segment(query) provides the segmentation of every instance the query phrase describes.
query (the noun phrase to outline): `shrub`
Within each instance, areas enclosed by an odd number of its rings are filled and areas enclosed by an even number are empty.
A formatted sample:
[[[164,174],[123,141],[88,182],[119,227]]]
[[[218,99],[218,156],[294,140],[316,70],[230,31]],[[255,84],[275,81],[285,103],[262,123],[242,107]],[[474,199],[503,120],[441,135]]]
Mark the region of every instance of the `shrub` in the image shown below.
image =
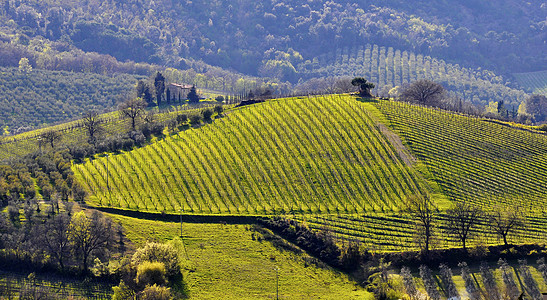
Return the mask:
[[[213,111],[211,109],[207,108],[207,109],[202,110],[201,114],[202,114],[204,120],[207,121],[211,120],[212,114],[213,116]]]
[[[164,264],[160,262],[153,262],[145,261],[137,266],[137,272],[136,281],[139,285],[143,286],[156,284],[160,285],[165,284],[166,280],[166,269]]]
[[[151,132],[156,136],[161,136],[163,135],[163,131],[165,127],[164,124],[157,122],[158,123],[153,123],[151,127]]]
[[[184,114],[181,114],[177,115],[176,119],[179,125],[187,122],[188,118],[188,115]]]
[[[222,114],[224,110],[223,106],[221,105],[215,105],[213,109],[215,113],[219,114],[217,115],[222,115]]]
[[[139,295],[138,299],[143,300],[167,300],[172,299],[170,288],[165,287],[156,285],[154,283],[154,285],[146,287]]]
[[[201,123],[201,115],[197,114],[194,114],[190,116],[189,119],[191,125],[197,125]]]
[[[132,261],[133,265],[138,266],[145,262],[158,262],[164,264],[167,276],[174,276],[180,273],[178,253],[173,245],[153,242],[148,242],[144,247],[137,250],[132,257]]]
[[[214,99],[218,102],[223,102],[224,101],[224,97],[221,95],[218,96]]]

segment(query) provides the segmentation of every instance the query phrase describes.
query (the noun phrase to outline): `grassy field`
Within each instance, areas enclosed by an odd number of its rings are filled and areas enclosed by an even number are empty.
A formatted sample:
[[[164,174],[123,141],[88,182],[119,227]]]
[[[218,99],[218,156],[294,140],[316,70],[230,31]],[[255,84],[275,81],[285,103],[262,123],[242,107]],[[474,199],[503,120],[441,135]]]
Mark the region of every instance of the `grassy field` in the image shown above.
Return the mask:
[[[184,277],[189,287],[191,298],[196,299],[276,299],[276,268],[279,268],[279,291],[280,299],[366,299],[371,295],[354,283],[345,275],[326,267],[318,267],[307,254],[275,248],[273,243],[264,239],[262,234],[251,230],[251,225],[237,225],[184,223],[182,229],[183,238],[187,252],[184,256]],[[120,222],[126,230],[127,236],[139,246],[148,241],[167,241],[180,235],[180,223],[144,220],[116,215],[110,215],[116,222]]]
[[[525,88],[530,89],[533,93],[537,94],[541,94],[547,96],[547,71],[540,71],[536,72],[524,73],[519,73],[513,74],[519,84]]]

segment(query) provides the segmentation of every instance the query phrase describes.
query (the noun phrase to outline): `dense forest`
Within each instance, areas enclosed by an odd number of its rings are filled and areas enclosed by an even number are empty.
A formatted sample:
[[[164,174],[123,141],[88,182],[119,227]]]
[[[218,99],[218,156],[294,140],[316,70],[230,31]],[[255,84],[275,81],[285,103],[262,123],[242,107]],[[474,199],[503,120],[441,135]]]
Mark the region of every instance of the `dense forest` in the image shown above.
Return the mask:
[[[545,68],[547,61],[542,52],[544,48],[547,5],[539,0],[525,2],[509,1],[503,3],[484,1],[423,1],[409,3],[401,0],[356,2],[343,0],[333,1],[240,1],[236,4],[229,1],[108,1],[15,1],[3,0],[0,23],[4,30],[16,35],[21,44],[31,37],[38,36],[75,46],[85,51],[108,54],[120,60],[144,61],[184,68],[186,63],[180,57],[201,59],[210,64],[233,69],[248,74],[258,74],[274,65],[280,67],[294,65],[301,60],[308,60],[336,47],[355,46],[365,43],[374,43],[436,57],[468,67],[488,68],[503,74],[541,70]]]

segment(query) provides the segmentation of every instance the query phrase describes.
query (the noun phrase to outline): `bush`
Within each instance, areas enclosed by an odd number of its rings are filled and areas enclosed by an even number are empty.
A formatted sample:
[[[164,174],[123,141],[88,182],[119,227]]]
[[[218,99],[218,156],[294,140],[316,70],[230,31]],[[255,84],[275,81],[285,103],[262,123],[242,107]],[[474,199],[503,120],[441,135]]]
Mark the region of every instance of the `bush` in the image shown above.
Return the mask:
[[[154,283],[154,285],[146,287],[139,295],[138,299],[143,300],[167,300],[172,299],[170,288],[165,287],[156,285]]]
[[[188,115],[184,114],[181,114],[177,115],[176,119],[179,125],[187,122],[188,120]]]
[[[218,96],[214,99],[218,102],[223,102],[224,101],[224,97],[220,95]]]
[[[201,114],[202,114],[204,120],[207,121],[211,120],[212,114],[213,116],[213,111],[211,109],[207,108],[207,109],[202,110]]]
[[[174,276],[180,273],[179,260],[178,252],[172,245],[152,242],[148,242],[144,247],[139,249],[133,254],[132,261],[133,265],[138,266],[145,262],[158,262],[164,264],[167,276]]]
[[[201,122],[201,115],[197,114],[194,114],[190,116],[189,119],[191,125],[199,125]]]
[[[214,112],[218,114],[218,115],[222,115],[222,114],[224,110],[223,106],[221,105],[215,105],[214,108]]]
[[[157,122],[152,124],[151,129],[152,134],[158,137],[161,136],[163,136],[163,131],[165,127],[163,123],[162,123]]]
[[[144,286],[156,284],[161,285],[165,284],[166,280],[166,269],[164,264],[160,262],[153,262],[145,261],[141,263],[141,264],[137,266],[137,272],[136,281],[139,285]]]

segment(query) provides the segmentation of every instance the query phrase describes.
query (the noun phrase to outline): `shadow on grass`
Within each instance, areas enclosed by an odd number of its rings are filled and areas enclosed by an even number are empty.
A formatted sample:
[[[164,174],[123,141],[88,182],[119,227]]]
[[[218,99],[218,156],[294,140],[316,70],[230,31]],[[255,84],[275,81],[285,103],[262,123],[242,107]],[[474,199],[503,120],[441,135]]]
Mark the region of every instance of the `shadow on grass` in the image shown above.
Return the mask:
[[[359,97],[357,97],[356,100],[360,102],[369,103],[378,103],[380,99],[378,98]]]

